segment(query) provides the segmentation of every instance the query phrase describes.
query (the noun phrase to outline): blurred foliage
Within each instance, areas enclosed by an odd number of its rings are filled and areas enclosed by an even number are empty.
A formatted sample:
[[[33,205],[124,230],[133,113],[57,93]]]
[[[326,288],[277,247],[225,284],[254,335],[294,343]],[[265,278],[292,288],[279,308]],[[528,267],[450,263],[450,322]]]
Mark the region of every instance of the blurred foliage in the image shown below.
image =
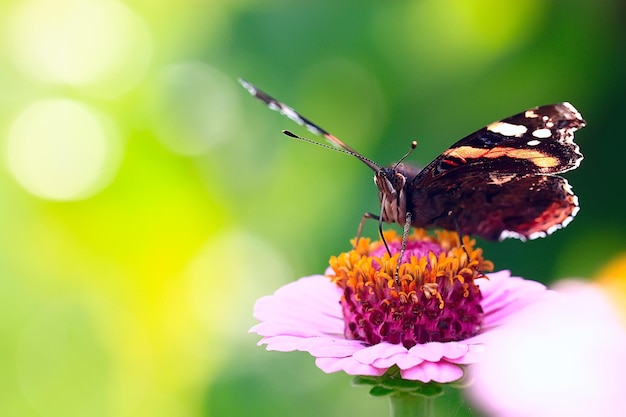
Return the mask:
[[[422,1],[370,2],[345,1],[289,2],[62,0],[8,0],[0,3],[0,110],[3,167],[0,177],[0,270],[0,414],[8,416],[71,416],[383,415],[388,406],[385,400],[368,398],[365,389],[351,387],[348,375],[322,375],[307,355],[269,353],[254,345],[258,337],[249,335],[253,300],[300,276],[322,272],[329,256],[347,248],[363,211],[376,211],[378,203],[370,172],[357,160],[282,137],[280,128],[306,134],[288,120],[264,108],[235,83],[239,75],[291,105],[378,163],[393,163],[418,139],[420,145],[410,160],[423,166],[457,139],[497,119],[536,105],[568,100],[582,112],[589,125],[576,136],[585,157],[581,168],[567,175],[581,201],[582,210],[572,225],[546,239],[529,242],[484,243],[486,257],[517,275],[548,283],[565,276],[589,277],[624,246],[626,201],[620,157],[626,153],[622,130],[626,78],[624,4],[618,1]],[[438,400],[442,415],[479,415],[455,391]]]

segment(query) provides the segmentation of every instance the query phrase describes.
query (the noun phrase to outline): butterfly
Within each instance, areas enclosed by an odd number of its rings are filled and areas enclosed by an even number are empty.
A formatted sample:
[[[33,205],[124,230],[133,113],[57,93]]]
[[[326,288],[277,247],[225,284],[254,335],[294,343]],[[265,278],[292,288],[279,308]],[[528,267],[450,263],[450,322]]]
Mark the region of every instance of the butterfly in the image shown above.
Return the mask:
[[[578,146],[574,141],[574,133],[585,126],[585,121],[575,107],[566,102],[535,107],[493,123],[467,136],[455,143],[422,169],[400,162],[388,167],[382,167],[363,156],[321,127],[241,78],[239,81],[246,90],[273,110],[277,111],[316,134],[324,137],[335,147],[358,158],[375,172],[374,180],[379,192],[381,207],[380,214],[365,213],[364,218],[379,219],[379,231],[384,223],[396,223],[405,226],[405,232],[411,226],[422,228],[440,228],[457,231],[461,235],[474,235],[489,240],[516,238],[523,241],[546,236],[570,223],[579,210],[578,200],[567,180],[558,174],[578,168],[583,158]],[[282,131],[287,135],[312,142],[287,131]],[[358,230],[360,237],[363,220]]]

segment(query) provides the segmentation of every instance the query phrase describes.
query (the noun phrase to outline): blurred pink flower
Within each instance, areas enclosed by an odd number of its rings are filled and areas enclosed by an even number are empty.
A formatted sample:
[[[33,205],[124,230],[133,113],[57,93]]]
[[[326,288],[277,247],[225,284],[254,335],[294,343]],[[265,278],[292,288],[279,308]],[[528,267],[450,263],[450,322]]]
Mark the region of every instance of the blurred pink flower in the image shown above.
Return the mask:
[[[561,416],[576,417],[591,416],[618,417],[626,415],[626,397],[623,386],[626,375],[626,333],[605,293],[598,286],[576,281],[563,281],[538,302],[524,310],[504,326],[491,332],[486,339],[487,348],[479,362],[471,368],[473,382],[468,391],[476,404],[490,415],[501,417],[546,417]]]
[[[265,344],[268,350],[283,351],[307,351],[316,358],[316,365],[325,372],[343,371],[351,375],[381,376],[394,366],[398,368],[402,379],[443,383],[455,381],[463,376],[463,365],[473,364],[484,350],[488,335],[496,329],[507,326],[512,318],[546,292],[544,285],[512,276],[507,270],[484,275],[479,269],[491,264],[482,260],[480,250],[474,250],[469,240],[465,242],[465,249],[457,244],[450,248],[450,234],[433,248],[431,240],[422,245],[410,240],[398,280],[394,280],[395,261],[380,249],[381,243],[331,259],[332,269],[327,270],[328,276],[318,275],[302,278],[279,289],[272,295],[259,299],[254,308],[254,317],[260,322],[250,330],[262,336],[259,345]],[[393,324],[404,320],[399,314],[399,300],[413,308],[408,310],[414,315],[419,305],[423,310],[434,306],[435,320],[424,325],[428,330],[403,327],[394,331],[408,330],[409,335],[392,333],[384,320],[372,330],[372,317],[366,315],[381,304],[396,309],[391,313]],[[340,285],[340,281],[349,281],[367,273],[370,268],[373,277],[383,277],[382,281]],[[415,284],[407,274],[418,265],[425,281]],[[481,320],[469,336],[463,324],[477,317]],[[385,234],[393,253],[399,246],[399,238]],[[341,277],[344,272],[362,262],[366,264],[355,274]],[[353,304],[358,300],[367,307],[362,311]],[[426,342],[414,339],[423,333],[427,337]],[[480,285],[473,285],[472,277],[480,279]],[[465,305],[472,301],[477,304],[477,308]],[[394,344],[385,339],[399,338]],[[382,295],[388,298],[380,300],[375,297]],[[354,330],[359,326],[369,331]],[[475,317],[469,317],[474,311],[479,314]],[[436,278],[436,284],[426,282]]]

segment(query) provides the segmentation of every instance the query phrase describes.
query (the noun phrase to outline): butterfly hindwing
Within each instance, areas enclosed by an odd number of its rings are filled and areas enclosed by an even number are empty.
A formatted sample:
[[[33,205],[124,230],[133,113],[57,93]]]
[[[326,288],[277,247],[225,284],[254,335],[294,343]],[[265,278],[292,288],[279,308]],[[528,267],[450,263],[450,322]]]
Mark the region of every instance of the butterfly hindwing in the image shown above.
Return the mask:
[[[578,201],[567,181],[562,177],[554,175],[523,175],[490,173],[488,180],[480,172],[448,175],[426,187],[415,190],[412,196],[414,219],[414,224],[432,226],[458,231],[466,235],[475,235],[490,240],[495,240],[513,237],[523,240],[546,236],[559,228],[564,227],[578,211]]]

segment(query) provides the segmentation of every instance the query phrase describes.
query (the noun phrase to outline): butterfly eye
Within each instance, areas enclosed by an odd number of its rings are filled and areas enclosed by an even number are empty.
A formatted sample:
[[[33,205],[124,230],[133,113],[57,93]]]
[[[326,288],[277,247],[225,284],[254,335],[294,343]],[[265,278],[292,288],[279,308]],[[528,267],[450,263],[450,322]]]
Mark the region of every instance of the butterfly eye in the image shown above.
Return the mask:
[[[395,172],[395,176],[394,187],[397,191],[401,190],[404,186],[406,182],[406,176],[399,172]]]
[[[392,168],[385,168],[378,171],[377,172],[374,177],[374,181],[379,190],[384,193],[390,195],[395,195],[403,189],[406,183],[406,176]]]
[[[388,169],[382,169],[377,171],[374,177],[374,181],[376,185],[382,193],[386,194],[390,194],[394,193],[396,189],[393,180],[392,182],[393,177],[390,177],[389,174]]]

